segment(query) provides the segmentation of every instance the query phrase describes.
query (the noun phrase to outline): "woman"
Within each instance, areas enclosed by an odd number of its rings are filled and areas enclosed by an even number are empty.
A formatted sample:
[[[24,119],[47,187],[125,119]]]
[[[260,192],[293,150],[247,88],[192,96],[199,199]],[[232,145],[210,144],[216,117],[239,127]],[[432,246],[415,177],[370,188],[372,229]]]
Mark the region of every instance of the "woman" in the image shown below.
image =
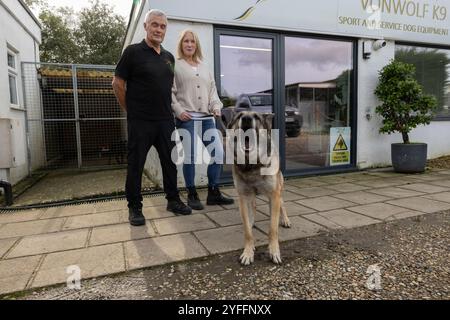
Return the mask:
[[[194,210],[202,210],[203,206],[198,197],[195,185],[195,155],[199,145],[197,135],[206,147],[214,141],[215,147],[210,154],[211,158],[221,159],[220,163],[213,162],[208,165],[207,173],[208,177],[208,188],[207,205],[226,204],[231,204],[235,201],[223,196],[218,187],[223,157],[223,146],[221,138],[216,128],[214,117],[220,117],[222,105],[217,93],[214,79],[208,68],[202,61],[203,57],[198,37],[192,30],[184,30],[180,36],[177,48],[177,60],[175,64],[175,75],[172,93],[172,108],[176,117],[176,127],[187,130],[191,136],[190,150],[184,150],[186,154],[190,155],[190,163],[183,162],[183,172],[188,194],[188,205]],[[213,138],[209,141],[203,140],[204,132],[213,129]],[[188,144],[183,144],[183,148],[188,148]]]

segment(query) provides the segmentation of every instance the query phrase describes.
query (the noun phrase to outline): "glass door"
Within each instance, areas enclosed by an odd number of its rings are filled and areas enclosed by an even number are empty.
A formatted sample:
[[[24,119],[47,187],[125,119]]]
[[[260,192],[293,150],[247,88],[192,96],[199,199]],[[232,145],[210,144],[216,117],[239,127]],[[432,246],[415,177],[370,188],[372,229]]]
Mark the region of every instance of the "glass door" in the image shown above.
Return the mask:
[[[273,71],[274,59],[273,49],[274,45],[274,38],[257,33],[234,33],[219,32],[218,41],[219,62],[220,78],[217,82],[219,86],[218,90],[220,98],[223,103],[222,116],[223,121],[226,127],[236,113],[242,111],[254,111],[264,113],[272,113],[274,109]],[[224,164],[224,176],[231,175],[231,165]],[[224,144],[226,138],[224,135]]]
[[[284,63],[285,85],[284,92],[286,123],[285,152],[285,170],[290,171],[309,171],[334,166],[351,164],[351,93],[351,78],[353,70],[353,42],[286,36],[284,42]]]

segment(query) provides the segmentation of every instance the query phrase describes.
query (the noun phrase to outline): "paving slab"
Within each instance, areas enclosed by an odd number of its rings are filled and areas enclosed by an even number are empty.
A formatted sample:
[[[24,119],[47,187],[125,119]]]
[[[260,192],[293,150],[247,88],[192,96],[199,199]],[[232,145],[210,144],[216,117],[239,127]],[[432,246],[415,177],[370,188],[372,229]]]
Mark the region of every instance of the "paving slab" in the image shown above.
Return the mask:
[[[332,230],[335,229],[340,229],[344,228],[344,227],[324,217],[319,214],[308,214],[308,215],[301,216],[309,221],[310,221],[327,228]]]
[[[307,237],[316,235],[326,230],[326,229],[319,225],[303,218],[300,216],[296,216],[291,218],[290,217],[291,224],[291,228],[285,228],[279,225],[279,241],[285,241]],[[256,225],[258,228],[268,234],[270,229],[270,221],[263,221],[261,222],[257,222]]]
[[[427,193],[436,193],[440,192],[449,191],[449,188],[438,186],[427,183],[412,183],[414,184],[402,185],[401,188],[420,192]]]
[[[0,260],[12,246],[16,243],[19,238],[10,238],[6,239],[0,240]]]
[[[80,205],[65,206],[59,207],[55,207],[47,208],[44,212],[40,217],[42,219],[58,218],[62,217],[66,217],[96,213],[95,204],[82,204]]]
[[[299,204],[314,209],[318,211],[326,211],[334,209],[342,208],[352,206],[356,205],[355,204],[355,203],[348,201],[328,196],[323,196],[325,197],[320,197],[308,199],[306,199],[295,201]]]
[[[442,202],[446,202],[450,203],[450,191],[446,192],[439,193],[423,196],[423,197],[428,199],[442,201]]]
[[[351,182],[355,181],[349,176],[345,175],[334,174],[336,175],[329,175],[321,176],[317,177],[317,181],[326,183],[327,184],[338,184]]]
[[[8,259],[16,257],[36,255],[45,253],[69,250],[79,248],[85,247],[89,232],[88,228],[80,230],[61,232],[31,236],[25,237],[19,241],[19,243],[11,250],[7,256]]]
[[[296,192],[302,195],[302,196],[309,197],[317,197],[331,195],[339,193],[339,191],[334,190],[322,187],[308,187],[306,188],[302,188]]]
[[[206,215],[211,219],[217,223],[218,225],[222,226],[241,225],[242,223],[242,219],[239,210],[235,209],[233,210],[226,210],[214,212],[207,213]],[[256,215],[255,216],[255,221],[267,220],[269,217],[257,211]]]
[[[158,219],[153,221],[157,231],[160,235],[164,235],[177,233],[181,233],[201,230],[215,228],[216,226],[207,216],[203,215],[190,215],[188,216],[180,216],[168,218]]]
[[[354,183],[356,183],[360,185],[369,187],[374,188],[383,188],[397,186],[404,185],[408,183],[410,183],[410,181],[404,178],[403,179],[399,178],[378,178],[380,179],[375,179],[367,181],[357,181]]]
[[[351,228],[363,226],[372,224],[380,222],[380,221],[350,211],[345,209],[339,209],[328,211],[315,213],[310,215],[305,215],[304,217],[309,220],[315,221],[318,223],[324,219],[330,220],[330,224],[320,223],[330,228],[334,229],[336,225],[342,228]]]
[[[403,207],[393,205],[386,203],[375,203],[347,208],[348,210],[368,216],[376,219],[383,220],[400,213],[405,212],[410,210]]]
[[[433,200],[422,197],[416,197],[412,198],[408,198],[400,199],[386,202],[394,205],[404,207],[410,209],[424,212],[429,213],[437,212],[450,209],[450,203]]]
[[[153,266],[201,257],[209,255],[208,253],[195,237],[191,234],[185,233],[148,239],[125,242],[125,255],[127,263],[127,269],[129,270]]]
[[[0,224],[5,224],[9,223],[22,222],[35,220],[39,218],[43,213],[45,209],[44,210],[40,209],[35,210],[19,211],[3,213],[0,213]]]
[[[143,226],[132,226],[128,223],[124,223],[115,225],[98,227],[93,228],[89,243],[90,246],[96,246],[110,243],[114,243],[140,239],[148,238],[156,236],[156,233],[153,228],[150,221],[146,221],[148,222]]]
[[[77,229],[86,228],[105,225],[117,224],[121,222],[121,218],[118,211],[107,212],[87,215],[80,216],[70,217],[64,225],[63,230]]]
[[[435,173],[423,173],[421,174],[416,174],[409,176],[410,179],[418,181],[432,182],[436,180],[440,180],[442,179],[442,175]]]
[[[444,187],[450,188],[450,178],[449,178],[442,180],[443,179],[439,180],[431,181],[430,184],[433,185]],[[442,179],[442,176],[441,177]]]
[[[31,235],[48,233],[60,231],[66,219],[64,218],[56,218],[58,219],[37,220],[24,222],[12,223],[7,224],[0,228],[0,239],[14,237],[26,236]]]
[[[293,216],[306,214],[310,213],[315,212],[315,210],[304,206],[295,202],[285,202],[285,206],[286,210],[288,216]],[[268,204],[266,205],[257,206],[257,211],[258,211],[270,217],[270,209]]]
[[[232,251],[244,248],[244,233],[242,224],[236,226],[222,227],[211,230],[199,231],[194,233],[195,235],[200,241],[212,254],[216,254],[221,253]],[[253,227],[253,233],[255,240],[255,245],[258,246],[262,245],[267,244],[267,236],[258,230]]]
[[[424,215],[426,213],[419,211],[410,210],[395,214],[385,219],[385,221],[390,221],[402,219],[418,216]]]
[[[368,192],[362,191],[357,191],[355,192],[350,192],[333,195],[333,197],[338,198],[343,200],[347,200],[358,204],[366,204],[391,200],[392,198]]]
[[[114,200],[112,201],[104,201],[95,203],[95,212],[99,213],[102,212],[112,211],[123,210],[127,209],[127,201],[125,200]],[[145,201],[142,202],[145,203]]]
[[[317,178],[296,178],[294,179],[290,179],[285,181],[284,185],[291,185],[295,186],[299,188],[305,188],[316,187],[325,186],[329,184],[325,182],[318,181]]]
[[[305,197],[301,195],[298,192],[301,189],[297,189],[297,192],[292,192],[287,190],[284,190],[282,193],[282,197],[284,201],[293,201],[297,200],[302,199]],[[262,200],[265,200],[265,197],[261,197]]]
[[[330,185],[325,188],[335,190],[337,191],[340,192],[355,192],[370,189],[370,187],[358,185],[353,183],[340,183],[338,184]]]
[[[234,209],[239,208],[239,201],[238,197],[233,197],[234,201],[234,204],[228,205],[222,205],[220,206],[224,209],[230,210],[228,209]],[[261,198],[256,197],[256,205],[258,206],[263,205],[267,203],[267,199],[265,200],[259,199]]]
[[[49,254],[45,258],[31,285],[32,288],[62,283],[66,283],[69,277],[75,274],[73,270],[69,267],[74,266],[80,268],[81,284],[83,288],[83,280],[89,278],[116,273],[125,271],[125,264],[123,246],[122,244],[109,244],[111,245],[100,246]]]
[[[424,195],[424,193],[423,192],[419,192],[398,187],[388,187],[386,188],[381,188],[373,189],[366,191],[368,192],[392,198],[404,198],[418,196]]]
[[[19,291],[24,290],[34,271],[40,262],[41,256],[35,256],[31,257],[21,258],[16,259],[6,260],[0,260],[0,294],[4,294]]]

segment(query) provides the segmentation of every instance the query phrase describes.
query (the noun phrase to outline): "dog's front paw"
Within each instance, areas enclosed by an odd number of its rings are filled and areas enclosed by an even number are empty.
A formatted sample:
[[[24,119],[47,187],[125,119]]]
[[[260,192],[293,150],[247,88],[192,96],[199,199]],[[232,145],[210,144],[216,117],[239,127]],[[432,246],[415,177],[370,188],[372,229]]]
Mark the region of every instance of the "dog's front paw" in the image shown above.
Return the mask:
[[[269,245],[269,252],[271,260],[276,264],[280,264],[282,263],[280,251],[279,246],[278,244],[274,245]]]
[[[291,223],[289,219],[290,218],[285,217],[287,218],[285,219],[282,218],[280,221],[280,225],[285,228],[289,228],[291,227]]]
[[[245,248],[243,252],[240,257],[240,261],[242,265],[250,265],[254,260],[254,248],[252,247],[248,248]]]

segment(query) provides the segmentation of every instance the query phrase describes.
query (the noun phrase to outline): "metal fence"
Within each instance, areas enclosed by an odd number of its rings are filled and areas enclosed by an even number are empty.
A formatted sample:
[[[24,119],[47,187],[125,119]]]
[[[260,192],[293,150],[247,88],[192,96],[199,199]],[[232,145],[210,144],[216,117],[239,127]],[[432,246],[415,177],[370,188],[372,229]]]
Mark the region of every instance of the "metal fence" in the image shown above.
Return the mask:
[[[42,168],[77,168],[97,166],[101,167],[122,165],[126,163],[126,142],[127,138],[126,121],[126,116],[119,107],[113,92],[111,84],[114,73],[114,66],[77,65],[42,63],[26,63],[22,64],[22,76],[24,92],[24,101],[27,117],[28,154],[31,171]]]

